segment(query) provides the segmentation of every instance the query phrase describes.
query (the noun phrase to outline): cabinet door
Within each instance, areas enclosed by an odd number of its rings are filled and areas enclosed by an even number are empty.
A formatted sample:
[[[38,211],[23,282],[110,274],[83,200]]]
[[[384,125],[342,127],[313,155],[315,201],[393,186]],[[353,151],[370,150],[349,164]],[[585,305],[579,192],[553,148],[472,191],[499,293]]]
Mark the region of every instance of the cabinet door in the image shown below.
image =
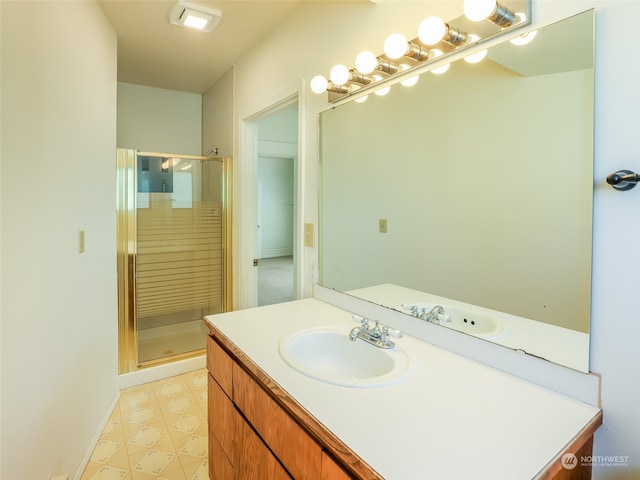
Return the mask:
[[[321,448],[275,401],[238,365],[234,363],[233,376],[234,402],[253,426],[257,432],[294,478],[308,480],[319,480],[321,471]]]
[[[270,450],[266,446],[247,422],[243,422],[241,427],[242,435],[241,449],[239,457],[239,462],[235,470],[235,480],[292,480],[292,479]]]

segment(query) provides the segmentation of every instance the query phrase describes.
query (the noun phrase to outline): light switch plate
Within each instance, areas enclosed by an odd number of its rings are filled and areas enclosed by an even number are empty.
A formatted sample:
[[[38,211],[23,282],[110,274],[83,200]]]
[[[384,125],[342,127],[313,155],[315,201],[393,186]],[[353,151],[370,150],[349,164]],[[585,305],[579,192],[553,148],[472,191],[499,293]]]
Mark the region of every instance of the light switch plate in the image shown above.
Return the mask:
[[[304,242],[305,246],[314,248],[313,247],[315,246],[314,239],[314,224],[312,223],[305,223],[304,228]]]

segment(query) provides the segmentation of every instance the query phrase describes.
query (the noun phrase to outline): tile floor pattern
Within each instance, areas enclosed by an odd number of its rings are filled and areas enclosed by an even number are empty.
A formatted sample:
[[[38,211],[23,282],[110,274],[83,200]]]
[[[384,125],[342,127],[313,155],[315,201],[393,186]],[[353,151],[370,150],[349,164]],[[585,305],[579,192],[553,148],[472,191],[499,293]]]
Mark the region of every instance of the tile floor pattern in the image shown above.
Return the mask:
[[[207,372],[205,368],[181,375],[123,390],[118,402],[80,480],[208,480],[207,437]]]

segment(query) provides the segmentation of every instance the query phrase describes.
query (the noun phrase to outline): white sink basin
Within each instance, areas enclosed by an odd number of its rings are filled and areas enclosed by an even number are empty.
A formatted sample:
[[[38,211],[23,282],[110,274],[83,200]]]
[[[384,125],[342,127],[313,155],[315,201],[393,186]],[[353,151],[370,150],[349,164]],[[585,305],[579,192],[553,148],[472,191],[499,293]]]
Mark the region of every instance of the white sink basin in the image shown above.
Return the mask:
[[[394,349],[383,349],[369,344],[359,339],[354,342],[348,339],[350,329],[346,327],[319,327],[299,331],[283,338],[279,345],[279,351],[282,358],[290,367],[307,376],[328,383],[344,386],[362,388],[381,387],[399,382],[407,378],[411,371],[411,361],[406,351],[396,343]]]
[[[450,322],[440,321],[440,325],[468,334],[487,339],[495,339],[503,336],[508,333],[500,322],[491,316],[477,313],[453,306],[445,305],[441,305],[444,309],[444,315],[448,316],[451,320]],[[403,311],[408,312],[407,305],[414,305],[421,309],[424,308],[429,312],[436,304],[413,303],[415,304],[403,304]]]

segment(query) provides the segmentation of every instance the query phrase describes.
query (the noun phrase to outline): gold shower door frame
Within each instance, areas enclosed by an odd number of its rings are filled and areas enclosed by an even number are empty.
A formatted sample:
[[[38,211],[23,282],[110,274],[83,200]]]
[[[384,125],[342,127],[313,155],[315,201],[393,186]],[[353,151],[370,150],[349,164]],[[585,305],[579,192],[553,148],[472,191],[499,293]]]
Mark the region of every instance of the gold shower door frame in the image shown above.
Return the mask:
[[[204,353],[204,349],[164,357],[146,361],[138,361],[138,327],[136,298],[137,232],[137,209],[136,205],[137,187],[137,171],[136,162],[137,156],[170,157],[188,160],[214,161],[222,164],[223,190],[222,197],[222,289],[222,311],[228,311],[231,307],[231,219],[230,208],[232,177],[232,165],[231,158],[218,158],[150,152],[144,152],[128,149],[117,149],[117,255],[118,277],[118,345],[119,353],[118,368],[120,374],[134,371],[143,368],[201,355]]]

